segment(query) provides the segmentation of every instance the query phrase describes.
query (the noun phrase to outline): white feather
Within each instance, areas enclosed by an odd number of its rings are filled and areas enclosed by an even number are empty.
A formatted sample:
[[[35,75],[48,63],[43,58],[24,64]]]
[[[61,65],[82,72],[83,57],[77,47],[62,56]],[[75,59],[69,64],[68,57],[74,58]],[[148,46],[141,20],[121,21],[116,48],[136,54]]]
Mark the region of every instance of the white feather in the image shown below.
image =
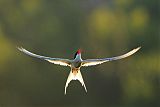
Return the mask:
[[[127,53],[123,55],[115,57],[108,58],[98,59],[87,59],[82,61],[82,66],[92,66],[104,63],[105,62],[116,60],[122,59],[127,57],[133,54],[138,51],[141,47],[137,47],[139,48],[134,49]]]
[[[71,61],[69,59],[57,58],[53,58],[39,55],[32,53],[29,51],[23,48],[18,48],[20,51],[30,56],[38,58],[51,62],[51,63],[60,65],[65,66],[70,66]]]
[[[67,79],[65,87],[65,93],[63,94],[66,94],[68,85],[72,80],[79,80],[82,85],[83,86],[84,86],[86,92],[87,92],[87,88],[86,87],[81,73],[79,69],[76,74],[73,74],[72,70],[71,70]]]

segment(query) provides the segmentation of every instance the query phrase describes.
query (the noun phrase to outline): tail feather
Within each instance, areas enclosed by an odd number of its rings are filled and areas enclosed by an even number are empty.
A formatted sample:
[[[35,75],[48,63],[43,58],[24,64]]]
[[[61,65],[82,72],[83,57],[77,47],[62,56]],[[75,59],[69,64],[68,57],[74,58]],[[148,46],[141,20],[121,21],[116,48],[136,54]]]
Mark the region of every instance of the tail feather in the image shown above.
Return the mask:
[[[87,91],[87,89],[84,82],[81,72],[79,71],[76,76],[77,76],[77,80],[79,80],[82,85],[85,89],[86,93]]]
[[[79,80],[82,85],[85,89],[86,93],[87,92],[87,88],[86,87],[81,73],[79,69],[77,72],[76,70],[77,73],[75,75],[75,72],[70,71],[70,73],[67,79],[65,87],[65,93],[63,94],[66,94],[68,85],[72,80]]]

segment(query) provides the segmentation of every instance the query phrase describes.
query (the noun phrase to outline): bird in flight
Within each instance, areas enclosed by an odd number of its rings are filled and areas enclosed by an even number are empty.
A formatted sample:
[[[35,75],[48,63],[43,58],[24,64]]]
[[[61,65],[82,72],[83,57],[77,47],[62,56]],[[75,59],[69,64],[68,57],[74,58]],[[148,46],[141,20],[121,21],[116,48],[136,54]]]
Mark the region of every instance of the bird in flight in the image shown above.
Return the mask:
[[[73,60],[60,58],[55,58],[43,56],[33,53],[32,53],[29,51],[21,47],[20,48],[18,47],[19,50],[24,53],[30,56],[45,60],[50,62],[51,63],[63,66],[68,66],[72,69],[71,70],[67,79],[65,86],[65,90],[64,94],[66,94],[68,85],[72,80],[79,80],[82,85],[87,93],[87,89],[84,82],[82,75],[80,71],[80,68],[83,67],[98,65],[106,62],[111,61],[122,59],[127,57],[133,54],[138,51],[141,47],[136,48],[132,50],[125,54],[118,56],[109,58],[93,59],[89,59],[83,60],[81,57],[81,51],[80,49],[75,53],[74,58]]]

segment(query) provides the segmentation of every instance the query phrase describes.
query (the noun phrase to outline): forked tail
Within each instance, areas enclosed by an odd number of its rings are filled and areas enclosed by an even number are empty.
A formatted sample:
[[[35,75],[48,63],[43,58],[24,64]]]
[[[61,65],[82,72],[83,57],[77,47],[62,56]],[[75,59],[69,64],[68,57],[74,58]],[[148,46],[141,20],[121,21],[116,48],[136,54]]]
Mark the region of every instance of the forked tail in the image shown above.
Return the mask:
[[[73,69],[71,70],[66,82],[65,89],[65,93],[63,94],[66,94],[68,85],[72,80],[79,80],[82,85],[83,86],[84,86],[86,92],[87,92],[87,88],[86,87],[81,73],[79,69],[75,70]]]

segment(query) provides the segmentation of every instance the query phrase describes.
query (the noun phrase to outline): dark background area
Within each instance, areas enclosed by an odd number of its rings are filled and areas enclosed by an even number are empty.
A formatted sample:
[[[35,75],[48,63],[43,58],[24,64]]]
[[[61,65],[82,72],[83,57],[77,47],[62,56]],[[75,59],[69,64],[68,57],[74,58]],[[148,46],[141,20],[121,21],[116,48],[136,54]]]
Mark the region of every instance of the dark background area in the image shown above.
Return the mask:
[[[160,12],[158,0],[0,0],[0,106],[5,107],[28,107],[32,106],[43,107],[88,107],[102,107],[100,106],[109,107],[160,107],[160,20]],[[143,47],[137,53],[132,56],[125,59],[106,63],[94,67],[82,68],[81,71],[89,93],[85,93],[84,89],[78,81],[73,81],[69,84],[66,97],[64,94],[64,86],[70,70],[71,68],[54,65],[45,61],[30,57],[23,54],[17,50],[17,46],[26,48],[26,49],[38,54],[53,57],[59,57],[73,59],[74,54],[79,48],[83,49],[82,57],[83,59],[94,58],[100,58],[111,57],[123,54],[139,46]]]

